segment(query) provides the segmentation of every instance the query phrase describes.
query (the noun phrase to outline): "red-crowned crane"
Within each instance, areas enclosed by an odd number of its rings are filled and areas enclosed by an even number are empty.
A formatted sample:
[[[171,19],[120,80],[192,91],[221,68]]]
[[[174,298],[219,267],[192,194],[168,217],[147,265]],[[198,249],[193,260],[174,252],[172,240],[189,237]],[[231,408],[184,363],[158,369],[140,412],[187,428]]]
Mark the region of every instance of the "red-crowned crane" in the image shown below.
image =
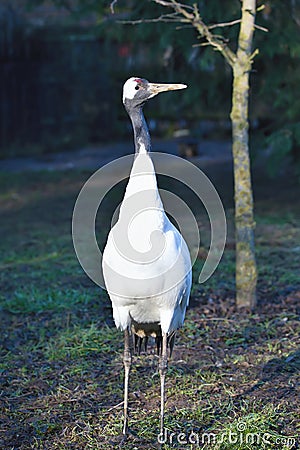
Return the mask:
[[[114,320],[117,327],[124,332],[124,419],[123,434],[126,435],[128,423],[128,389],[131,354],[130,337],[134,337],[134,346],[140,347],[143,340],[147,342],[149,335],[156,338],[159,356],[159,368],[161,388],[160,432],[164,431],[165,378],[168,364],[167,347],[172,351],[175,333],[183,324],[191,287],[191,260],[187,246],[182,236],[166,215],[158,190],[155,170],[150,155],[151,145],[149,132],[142,110],[144,104],[151,98],[162,92],[187,88],[185,84],[163,84],[151,83],[142,78],[132,77],[125,82],[123,90],[123,103],[132,123],[134,133],[135,157],[124,197],[120,209],[118,221],[110,231],[103,255],[103,273],[106,287],[112,303]]]

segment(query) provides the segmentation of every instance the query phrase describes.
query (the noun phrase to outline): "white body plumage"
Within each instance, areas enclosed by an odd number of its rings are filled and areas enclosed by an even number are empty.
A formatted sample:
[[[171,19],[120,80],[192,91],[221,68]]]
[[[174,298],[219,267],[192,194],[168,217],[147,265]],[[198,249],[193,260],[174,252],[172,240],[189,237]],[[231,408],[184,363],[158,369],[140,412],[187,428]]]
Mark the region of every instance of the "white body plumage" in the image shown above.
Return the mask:
[[[191,261],[187,246],[182,236],[170,221],[164,211],[157,186],[155,171],[149,153],[137,153],[132,169],[120,211],[119,220],[109,234],[103,257],[103,272],[106,286],[112,302],[115,325],[122,330],[130,327],[132,320],[138,323],[155,323],[160,325],[162,332],[169,333],[182,326],[188,302],[191,285]],[[127,228],[128,241],[129,247],[126,255],[126,248],[120,248],[118,236],[119,228],[123,225]],[[136,252],[131,258],[131,245]],[[147,253],[153,249],[152,254]],[[119,238],[123,241],[123,236]]]

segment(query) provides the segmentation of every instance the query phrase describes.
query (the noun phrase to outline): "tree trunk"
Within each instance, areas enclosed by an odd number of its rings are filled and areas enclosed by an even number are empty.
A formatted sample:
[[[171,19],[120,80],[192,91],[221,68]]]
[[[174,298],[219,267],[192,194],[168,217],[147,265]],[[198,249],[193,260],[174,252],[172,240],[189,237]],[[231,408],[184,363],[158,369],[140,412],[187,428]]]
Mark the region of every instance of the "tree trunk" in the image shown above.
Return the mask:
[[[254,307],[256,303],[256,291],[257,273],[254,244],[254,229],[255,225],[253,217],[253,204],[250,169],[248,137],[248,108],[249,86],[249,73],[252,65],[251,50],[254,27],[256,4],[256,0],[243,0],[242,9],[242,19],[239,36],[237,57],[233,65],[233,86],[231,120],[232,124],[234,172],[235,196],[236,253],[236,303],[238,307]]]
[[[181,3],[176,0],[152,0],[160,5],[173,8],[175,15],[179,22],[190,23],[197,31],[200,37],[205,38],[207,43],[222,54],[233,70],[233,84],[231,117],[232,125],[235,193],[236,254],[236,303],[238,307],[246,307],[251,308],[256,305],[256,293],[257,273],[254,244],[254,233],[253,204],[250,169],[248,138],[248,114],[249,76],[253,59],[257,51],[251,54],[256,12],[256,0],[241,0],[242,8],[242,15],[237,50],[236,54],[226,45],[225,40],[211,31],[212,27],[207,26],[203,21],[196,3],[192,7]],[[230,25],[225,23],[218,26]],[[159,17],[163,20],[163,16]]]

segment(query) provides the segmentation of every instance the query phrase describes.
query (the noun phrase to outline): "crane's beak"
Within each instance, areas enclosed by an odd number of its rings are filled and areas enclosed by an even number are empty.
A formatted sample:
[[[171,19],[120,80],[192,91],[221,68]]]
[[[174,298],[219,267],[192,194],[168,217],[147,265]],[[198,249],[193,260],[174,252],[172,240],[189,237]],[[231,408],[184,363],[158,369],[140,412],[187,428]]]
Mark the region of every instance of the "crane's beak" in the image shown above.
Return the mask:
[[[187,85],[183,84],[171,84],[165,83],[161,84],[155,83],[149,83],[148,85],[148,89],[151,93],[153,97],[154,96],[162,92],[174,90],[179,90],[187,88]]]

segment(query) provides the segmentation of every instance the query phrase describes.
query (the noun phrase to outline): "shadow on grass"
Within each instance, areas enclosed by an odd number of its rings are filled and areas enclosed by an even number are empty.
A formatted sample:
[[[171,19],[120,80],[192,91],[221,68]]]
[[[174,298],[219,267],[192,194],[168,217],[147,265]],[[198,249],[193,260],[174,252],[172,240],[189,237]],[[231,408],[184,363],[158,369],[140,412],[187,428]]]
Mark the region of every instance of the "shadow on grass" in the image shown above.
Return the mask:
[[[287,357],[277,358],[273,358],[263,367],[262,372],[262,382],[271,381],[279,377],[284,377],[288,378],[291,374],[295,374],[300,372],[300,349],[299,349],[289,354]]]

